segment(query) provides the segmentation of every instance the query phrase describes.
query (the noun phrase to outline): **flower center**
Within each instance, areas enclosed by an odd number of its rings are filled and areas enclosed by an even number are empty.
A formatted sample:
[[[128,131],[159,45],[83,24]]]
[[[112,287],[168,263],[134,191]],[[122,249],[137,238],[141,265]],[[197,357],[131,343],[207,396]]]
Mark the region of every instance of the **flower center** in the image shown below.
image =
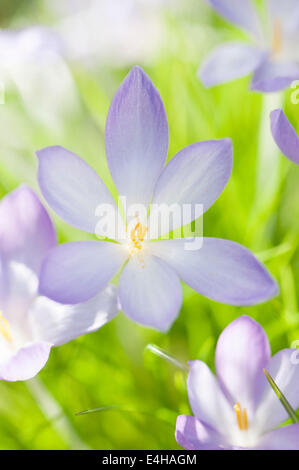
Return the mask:
[[[140,252],[142,248],[145,237],[147,231],[147,227],[142,225],[139,220],[138,221],[133,229],[131,230],[130,235],[130,254],[132,255]]]
[[[10,342],[11,344],[12,340],[11,329],[9,324],[7,320],[3,317],[2,313],[0,311],[0,333],[6,341]]]
[[[282,48],[282,44],[283,40],[282,31],[281,21],[277,18],[274,21],[273,26],[272,45],[272,50],[275,56],[281,52]]]
[[[241,431],[247,431],[248,429],[248,421],[246,408],[242,409],[242,408],[239,402],[237,402],[234,406],[234,408],[236,415],[237,422],[238,426]]]

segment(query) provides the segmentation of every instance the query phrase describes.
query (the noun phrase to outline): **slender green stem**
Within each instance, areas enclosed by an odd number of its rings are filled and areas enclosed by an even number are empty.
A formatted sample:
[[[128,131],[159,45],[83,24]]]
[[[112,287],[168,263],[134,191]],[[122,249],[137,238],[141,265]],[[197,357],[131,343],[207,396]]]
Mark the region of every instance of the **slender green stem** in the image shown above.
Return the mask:
[[[167,352],[163,350],[155,345],[151,344],[148,344],[146,348],[147,349],[151,351],[152,353],[169,362],[179,368],[185,372],[189,372],[189,368],[188,365],[183,363],[167,353]]]
[[[50,393],[41,380],[35,377],[34,379],[27,381],[27,385],[30,392],[36,401],[38,406],[44,415],[71,450],[88,450],[89,446],[83,442],[64,413],[60,405]]]
[[[279,399],[291,419],[292,419],[293,423],[298,423],[299,421],[298,419],[295,411],[290,404],[277,385],[271,376],[266,369],[264,369],[264,373],[270,385]]]
[[[281,158],[279,150],[275,143],[271,132],[270,121],[270,115],[273,110],[282,107],[284,97],[283,93],[265,93],[262,97],[262,105],[260,126],[259,133],[258,149],[256,175],[256,184],[254,208],[254,219],[266,215],[274,202],[281,183],[281,173],[280,169],[281,163]]]

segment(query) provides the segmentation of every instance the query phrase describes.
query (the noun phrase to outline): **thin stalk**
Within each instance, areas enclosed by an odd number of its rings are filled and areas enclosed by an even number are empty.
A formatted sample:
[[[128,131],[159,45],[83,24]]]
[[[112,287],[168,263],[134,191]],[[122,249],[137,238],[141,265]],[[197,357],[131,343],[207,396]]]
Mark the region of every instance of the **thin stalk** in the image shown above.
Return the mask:
[[[277,385],[271,376],[266,369],[264,369],[264,373],[270,385],[279,399],[291,419],[295,424],[299,422],[295,411],[290,404]]]
[[[275,201],[276,195],[280,188],[281,180],[281,159],[280,152],[272,136],[270,124],[270,113],[274,110],[283,106],[284,93],[265,93],[262,97],[262,105],[260,126],[259,133],[258,149],[256,175],[256,184],[254,208],[254,218],[259,218],[265,216]]]
[[[167,352],[163,350],[155,345],[151,344],[146,345],[146,349],[150,350],[152,353],[165,360],[169,362],[179,368],[185,372],[189,372],[189,368],[188,365],[183,363],[167,353]]]
[[[83,442],[64,413],[60,405],[50,393],[41,380],[36,377],[26,382],[29,390],[43,414],[56,431],[62,438],[71,450],[88,450],[89,446]]]

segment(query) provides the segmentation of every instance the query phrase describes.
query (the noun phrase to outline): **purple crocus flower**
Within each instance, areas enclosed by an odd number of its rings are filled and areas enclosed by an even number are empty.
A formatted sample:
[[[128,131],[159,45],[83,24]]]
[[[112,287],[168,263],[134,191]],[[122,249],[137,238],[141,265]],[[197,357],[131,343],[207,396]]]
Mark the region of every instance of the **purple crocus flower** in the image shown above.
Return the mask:
[[[291,161],[299,165],[299,138],[294,128],[289,121],[284,113],[282,109],[276,109],[271,114],[271,129],[273,137],[277,145],[283,154]]]
[[[221,15],[235,25],[241,28],[253,38],[249,43],[243,41],[227,43],[216,48],[205,60],[199,71],[199,77],[205,86],[209,87],[245,76],[253,72],[253,77],[251,85],[251,89],[266,92],[274,92],[288,87],[292,81],[299,78],[299,56],[298,52],[299,26],[299,2],[295,0],[268,0],[265,4],[267,10],[266,23],[264,29],[252,0],[207,0],[212,7]]]
[[[56,234],[50,218],[35,194],[30,188],[23,186],[5,197],[0,204],[0,359],[0,380],[13,381],[30,379],[34,376],[43,368],[47,361],[50,353],[51,347],[63,344],[83,334],[96,330],[112,318],[118,311],[117,299],[114,286],[109,286],[95,297],[87,302],[77,305],[60,305],[45,297],[38,295],[38,289],[40,269],[43,258],[47,252],[56,246]]]
[[[228,325],[219,337],[216,349],[215,363],[217,376],[215,377],[203,361],[191,361],[187,384],[190,403],[194,416],[181,415],[177,418],[176,439],[183,448],[190,450],[253,449],[293,449],[299,450],[299,424],[294,424],[276,428],[288,419],[288,415],[281,403],[268,383],[263,371],[265,367],[294,409],[299,408],[299,362],[294,357],[296,350],[286,349],[279,352],[271,358],[269,342],[263,329],[255,320],[243,315]]]
[[[202,248],[196,251],[184,250],[186,239],[154,240],[147,238],[151,231],[145,218],[125,233],[127,238],[114,240],[118,243],[103,240],[74,242],[61,245],[50,252],[42,266],[40,290],[43,294],[61,303],[75,303],[85,301],[107,285],[127,261],[121,274],[118,291],[120,302],[124,313],[134,321],[162,330],[167,330],[177,316],[182,302],[181,279],[201,294],[219,302],[235,305],[250,305],[267,300],[277,294],[277,285],[267,271],[249,250],[231,241],[205,237]],[[127,206],[138,204],[144,207],[159,205],[168,206],[201,203],[205,211],[215,202],[229,180],[232,166],[232,148],[230,139],[215,140],[197,143],[183,149],[163,168],[168,152],[168,122],[160,95],[146,74],[138,67],[134,67],[125,79],[114,97],[108,115],[106,127],[106,148],[110,172],[120,195],[126,198]],[[93,234],[98,221],[96,216],[98,205],[104,203],[117,210],[114,200],[98,175],[82,159],[62,147],[49,147],[38,152],[39,164],[38,178],[42,193],[49,204],[58,215],[71,225]],[[174,221],[170,229],[178,228]],[[184,224],[193,221],[191,216]]]

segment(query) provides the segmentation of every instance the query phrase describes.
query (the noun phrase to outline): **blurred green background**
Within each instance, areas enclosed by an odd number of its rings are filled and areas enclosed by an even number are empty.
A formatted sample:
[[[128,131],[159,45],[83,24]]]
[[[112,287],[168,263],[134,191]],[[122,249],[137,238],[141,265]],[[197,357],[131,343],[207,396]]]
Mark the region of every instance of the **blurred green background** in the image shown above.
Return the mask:
[[[166,107],[170,129],[169,159],[182,148],[194,142],[214,138],[231,137],[234,145],[234,165],[232,178],[220,198],[204,216],[204,235],[236,240],[247,246],[262,259],[281,285],[281,293],[278,298],[257,307],[241,308],[226,306],[206,299],[184,286],[184,303],[178,319],[166,335],[136,325],[121,314],[100,330],[52,350],[49,361],[36,380],[20,383],[0,383],[0,449],[178,449],[174,436],[176,416],[181,413],[189,413],[185,374],[145,349],[147,344],[154,343],[185,363],[188,359],[202,359],[214,368],[214,350],[218,335],[227,324],[242,314],[250,315],[261,323],[269,336],[273,353],[299,339],[298,287],[299,283],[299,169],[270,147],[279,175],[269,192],[266,185],[272,174],[271,154],[267,172],[260,173],[258,161],[259,132],[262,115],[271,100],[275,103],[279,97],[264,97],[248,90],[249,82],[247,78],[209,90],[204,89],[196,75],[199,64],[213,45],[227,40],[242,39],[242,33],[218,17],[200,0],[169,1],[165,0],[97,0],[98,14],[84,16],[83,12],[95,1],[76,1],[0,0],[0,27],[14,30],[39,24],[46,26],[68,39],[68,50],[61,55],[15,67],[1,61],[0,78],[5,86],[5,104],[0,105],[0,197],[25,182],[37,191],[35,150],[50,145],[62,145],[78,154],[95,168],[110,188],[115,192],[105,159],[104,142],[105,119],[111,98],[131,66],[137,63],[145,68],[159,90]],[[85,239],[87,235],[69,227],[52,214],[61,242]],[[299,129],[299,107],[290,103],[290,89],[280,99],[292,123]],[[108,407],[96,413],[76,416],[77,412],[98,407]],[[75,20],[78,15],[84,20],[79,28]],[[255,184],[257,180],[265,181],[260,185]]]

